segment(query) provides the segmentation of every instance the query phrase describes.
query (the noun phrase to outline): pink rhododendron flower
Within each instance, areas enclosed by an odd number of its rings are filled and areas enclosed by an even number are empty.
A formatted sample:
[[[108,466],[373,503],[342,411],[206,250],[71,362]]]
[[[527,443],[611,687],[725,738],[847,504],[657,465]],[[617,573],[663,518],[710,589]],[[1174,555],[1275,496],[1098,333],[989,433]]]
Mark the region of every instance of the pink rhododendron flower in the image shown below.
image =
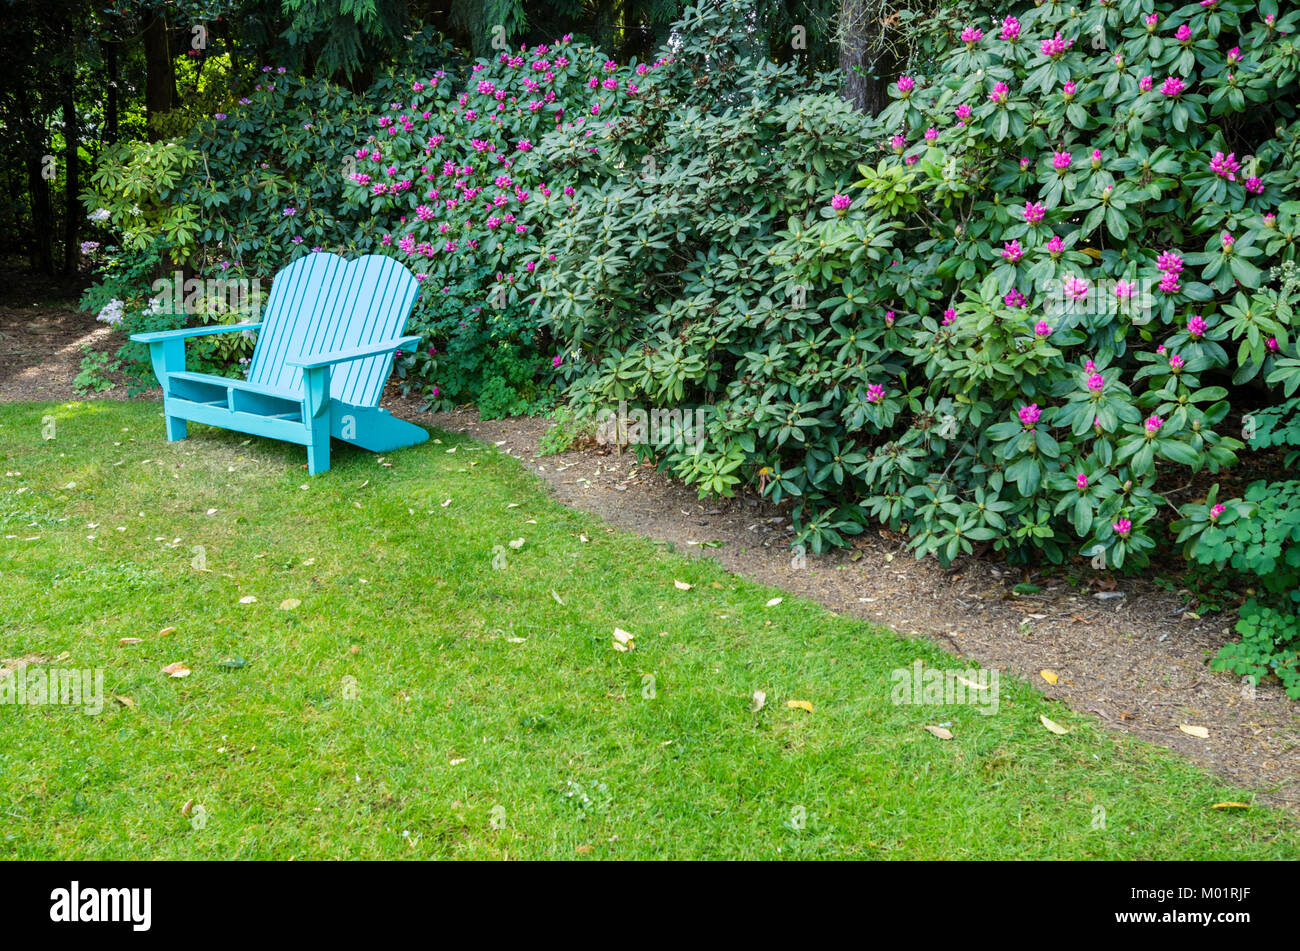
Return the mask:
[[[1209,166],[1211,170],[1221,177],[1231,181],[1236,181],[1236,172],[1240,170],[1241,164],[1235,158],[1235,153],[1229,153],[1226,157],[1222,151],[1218,151],[1210,161]]]
[[[1186,85],[1180,78],[1171,76],[1165,79],[1161,87],[1161,93],[1167,97],[1174,98],[1180,95],[1185,90]]]
[[[1177,40],[1182,44],[1186,44],[1190,43],[1192,36],[1191,28],[1186,24],[1184,24],[1178,28],[1175,35]]]
[[[1021,27],[1020,23],[1016,17],[1012,16],[1006,16],[1002,22],[1001,27],[1000,37],[1003,41],[1012,42],[1019,38]]]
[[[1149,92],[1153,87],[1154,81],[1152,76],[1144,76],[1139,82],[1139,88],[1141,92]]]
[[[956,311],[952,307],[945,309],[941,323],[942,326],[948,326],[956,319]]]
[[[1210,520],[1215,521],[1226,511],[1226,506],[1220,503],[1215,505],[1210,509],[1209,516]]]
[[[1076,486],[1078,490],[1084,490],[1088,487],[1089,481],[1085,473],[1079,472],[1076,478]]]
[[[924,138],[928,141],[934,141],[938,136],[938,130],[934,127],[928,127],[924,134]]]
[[[1270,352],[1277,352],[1279,349],[1279,345],[1276,337],[1269,337],[1266,342],[1266,349]]]
[[[1020,408],[1018,412],[1018,416],[1025,429],[1032,430],[1041,417],[1041,412],[1037,404],[1030,404]]]
[[[1054,58],[1058,58],[1071,48],[1074,43],[1073,39],[1067,41],[1063,39],[1058,31],[1053,38],[1044,40],[1040,45],[1040,51],[1042,55]]]
[[[1153,414],[1144,422],[1144,427],[1147,433],[1153,435],[1161,429],[1163,422],[1158,415]]]
[[[1175,275],[1183,271],[1184,263],[1177,251],[1171,250],[1162,253],[1157,260],[1157,268],[1162,271],[1175,274]]]
[[[954,111],[958,118],[964,120],[970,117],[971,113],[971,107],[966,104],[960,104]]]
[[[1100,394],[1104,387],[1105,383],[1104,377],[1099,373],[1093,372],[1089,377],[1087,381],[1087,388],[1095,394]]]
[[[1023,249],[1017,240],[1013,240],[1005,242],[1001,254],[1005,260],[1013,264],[1019,261],[1023,255]]]
[[[1044,204],[1036,204],[1032,202],[1026,202],[1024,209],[1024,217],[1026,222],[1031,225],[1041,222],[1044,218],[1046,210]]]
[[[1024,308],[1027,304],[1027,300],[1024,295],[1015,288],[1011,288],[1007,294],[1003,298],[1005,304],[1010,307],[1017,308]]]
[[[1064,282],[1064,291],[1066,298],[1072,301],[1078,301],[1083,300],[1087,297],[1089,290],[1089,286],[1087,280],[1081,277],[1075,276],[1069,276]]]
[[[982,31],[977,28],[967,26],[960,35],[960,40],[969,47],[977,43],[982,39],[983,35]]]
[[[897,87],[900,93],[906,95],[911,93],[915,87],[915,81],[911,76],[901,75],[897,81]]]
[[[1061,174],[1068,170],[1072,161],[1072,157],[1071,153],[1065,152],[1054,152],[1052,164],[1054,168]]]
[[[1123,538],[1128,538],[1132,530],[1132,524],[1129,519],[1121,518],[1112,524],[1112,529]]]
[[[1261,194],[1264,190],[1265,186],[1260,177],[1256,176],[1251,176],[1245,180],[1244,185],[1246,191],[1251,194]]]
[[[993,91],[989,94],[988,99],[993,102],[1000,104],[1004,104],[1008,101],[1009,87],[1005,82],[1000,81],[995,84]]]
[[[1199,315],[1194,315],[1188,319],[1187,328],[1189,335],[1195,338],[1202,337],[1208,328],[1207,322]]]
[[[1064,249],[1063,239],[1058,236],[1053,235],[1046,245],[1048,252],[1053,256],[1058,256],[1063,253]]]
[[[883,386],[879,384],[869,384],[866,396],[866,401],[870,403],[878,403],[884,399],[885,393]]]
[[[1037,337],[1048,337],[1051,333],[1051,328],[1046,321],[1040,321],[1034,326],[1034,332]]]
[[[1169,357],[1169,365],[1172,371],[1176,372],[1182,369],[1185,365],[1186,361],[1175,353]]]
[[[851,205],[851,199],[848,195],[835,194],[832,199],[831,205],[834,210],[839,211],[846,211]]]

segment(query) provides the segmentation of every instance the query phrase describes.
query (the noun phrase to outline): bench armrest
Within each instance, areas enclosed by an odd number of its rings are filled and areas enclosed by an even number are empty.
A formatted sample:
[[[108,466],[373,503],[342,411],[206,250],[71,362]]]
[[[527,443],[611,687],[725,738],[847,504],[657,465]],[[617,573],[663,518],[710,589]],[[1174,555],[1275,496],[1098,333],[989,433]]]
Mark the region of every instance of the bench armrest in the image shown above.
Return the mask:
[[[238,324],[217,324],[175,329],[175,330],[133,334],[128,338],[135,342],[150,344],[175,339],[182,339],[197,336],[248,330],[257,330],[262,326],[262,322]]]
[[[400,338],[368,344],[355,348],[316,354],[311,354],[284,360],[287,365],[310,369],[322,367],[380,355],[396,350],[413,349],[418,345],[420,337],[416,336],[406,336]]]

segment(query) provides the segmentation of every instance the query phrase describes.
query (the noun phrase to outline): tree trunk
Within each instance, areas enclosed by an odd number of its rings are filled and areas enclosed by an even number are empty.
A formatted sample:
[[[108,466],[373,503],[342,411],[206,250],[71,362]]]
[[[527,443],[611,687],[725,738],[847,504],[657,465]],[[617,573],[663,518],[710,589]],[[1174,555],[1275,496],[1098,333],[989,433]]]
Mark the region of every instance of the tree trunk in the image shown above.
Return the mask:
[[[166,19],[155,15],[144,28],[143,37],[146,71],[145,95],[147,115],[149,119],[175,108],[177,99],[170,37]],[[147,136],[150,141],[155,141],[161,137],[150,123]]]
[[[118,95],[119,69],[117,44],[110,40],[101,40],[106,70],[106,101],[104,143],[111,144],[117,142],[119,131],[119,102]]]
[[[79,197],[80,185],[80,170],[79,155],[80,133],[74,98],[75,80],[75,60],[70,60],[64,84],[62,108],[63,112],[65,144],[65,178],[64,183],[65,205],[63,272],[70,275],[76,272],[79,262],[78,238],[82,217]]]
[[[31,91],[26,85],[20,83],[17,88],[19,107],[17,122],[24,171],[26,175],[31,212],[31,231],[27,244],[28,255],[32,270],[52,276],[54,272],[51,246],[54,240],[53,219],[48,182],[42,175],[45,168],[45,131],[43,125],[35,120],[35,106]]]
[[[839,67],[845,78],[841,95],[858,110],[877,116],[889,103],[888,86],[901,66],[894,51],[899,39],[895,28],[886,24],[882,18],[883,6],[871,0],[843,0],[839,21]]]
[[[29,257],[33,270],[52,276],[54,272],[52,249],[54,234],[54,224],[48,183],[42,174],[45,164],[41,155],[29,153],[25,162],[27,173],[32,215],[32,235],[29,247]]]

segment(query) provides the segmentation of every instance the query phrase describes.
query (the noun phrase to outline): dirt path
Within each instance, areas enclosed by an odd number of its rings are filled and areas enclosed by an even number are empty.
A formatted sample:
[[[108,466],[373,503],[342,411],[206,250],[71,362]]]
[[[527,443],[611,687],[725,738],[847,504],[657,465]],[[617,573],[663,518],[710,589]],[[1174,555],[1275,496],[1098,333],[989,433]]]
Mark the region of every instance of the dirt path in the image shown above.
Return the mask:
[[[1130,733],[1179,753],[1241,787],[1258,791],[1260,800],[1300,810],[1300,704],[1288,700],[1275,683],[1251,690],[1233,677],[1208,670],[1207,661],[1223,642],[1234,619],[1220,615],[1201,618],[1188,611],[1182,597],[1146,581],[1087,574],[1074,585],[1061,577],[1030,576],[1042,593],[1020,597],[1010,590],[1027,576],[990,561],[964,561],[945,571],[934,560],[915,561],[900,538],[883,532],[858,539],[853,550],[808,557],[803,565],[791,557],[789,519],[783,511],[747,493],[733,500],[698,500],[695,492],[636,462],[633,456],[598,447],[539,458],[536,447],[550,423],[533,417],[481,422],[473,410],[434,415],[418,413],[419,401],[389,396],[384,402],[396,415],[496,444],[546,481],[559,501],[697,556],[714,558],[728,570],[818,601],[836,613],[863,617],[904,635],[923,636],[983,665],[1023,676],[1076,710],[1093,714],[1113,730]],[[22,305],[5,294],[0,302],[0,401],[79,399],[72,389],[84,344],[103,350],[117,346],[107,329],[88,316],[52,305]],[[1210,738],[1201,740],[1180,730],[1180,725],[1205,726]],[[124,386],[96,398],[125,398]],[[1057,676],[1055,685],[1042,679],[1044,669]]]
[[[38,278],[7,268],[0,268],[0,400],[65,401],[77,398],[72,386],[82,364],[84,346],[100,352],[115,353],[121,342],[106,325],[97,322],[93,314],[79,312],[75,305],[81,288],[78,281],[63,282]],[[127,396],[123,385],[96,394],[96,398],[121,399]]]

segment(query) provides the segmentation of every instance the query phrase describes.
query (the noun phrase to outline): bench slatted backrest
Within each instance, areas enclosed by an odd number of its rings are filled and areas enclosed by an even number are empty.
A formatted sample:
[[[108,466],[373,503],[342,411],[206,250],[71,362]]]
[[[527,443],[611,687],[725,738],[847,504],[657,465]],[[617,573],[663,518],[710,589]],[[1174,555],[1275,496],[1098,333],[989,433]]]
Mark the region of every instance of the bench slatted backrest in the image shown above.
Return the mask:
[[[248,379],[271,390],[296,395],[302,394],[302,369],[287,365],[287,359],[347,349],[400,336],[420,286],[410,271],[394,259],[379,255],[366,255],[350,262],[332,253],[315,252],[300,258],[276,274],[272,284]],[[359,406],[375,406],[391,370],[392,352],[339,365],[331,377],[331,398]]]

